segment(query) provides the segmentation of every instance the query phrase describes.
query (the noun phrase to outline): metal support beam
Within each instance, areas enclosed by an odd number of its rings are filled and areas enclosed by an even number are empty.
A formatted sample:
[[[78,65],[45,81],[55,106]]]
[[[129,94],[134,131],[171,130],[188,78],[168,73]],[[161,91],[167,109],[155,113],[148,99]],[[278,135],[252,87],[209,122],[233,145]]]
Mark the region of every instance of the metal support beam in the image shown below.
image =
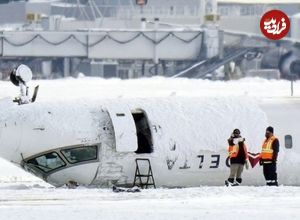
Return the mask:
[[[65,59],[64,57],[64,77],[66,77],[70,76],[70,58],[66,57]]]

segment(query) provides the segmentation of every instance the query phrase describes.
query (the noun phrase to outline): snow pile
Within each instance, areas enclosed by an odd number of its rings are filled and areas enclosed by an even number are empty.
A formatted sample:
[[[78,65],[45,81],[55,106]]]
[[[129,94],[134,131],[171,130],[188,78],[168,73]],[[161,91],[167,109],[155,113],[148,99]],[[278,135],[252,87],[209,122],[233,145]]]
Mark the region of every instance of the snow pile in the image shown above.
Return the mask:
[[[25,172],[25,171],[9,162],[1,158],[0,159],[0,183],[7,183],[26,182],[36,182],[36,181],[40,182],[42,181],[38,178],[30,174]]]

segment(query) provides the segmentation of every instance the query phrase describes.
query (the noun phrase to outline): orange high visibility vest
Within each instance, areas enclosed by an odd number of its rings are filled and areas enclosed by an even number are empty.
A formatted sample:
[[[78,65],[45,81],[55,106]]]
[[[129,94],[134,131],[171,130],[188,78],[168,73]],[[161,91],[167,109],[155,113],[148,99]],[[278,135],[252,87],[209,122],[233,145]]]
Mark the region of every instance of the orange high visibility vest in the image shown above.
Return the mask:
[[[271,160],[273,159],[273,149],[272,147],[273,141],[277,139],[275,136],[271,136],[270,138],[266,139],[263,143],[262,147],[261,156],[262,159]]]
[[[234,158],[237,157],[239,150],[239,145],[237,144],[235,145],[230,145],[228,149],[229,155],[230,158]],[[245,159],[248,159],[248,155],[247,148],[245,144],[243,144],[243,146],[245,154]]]

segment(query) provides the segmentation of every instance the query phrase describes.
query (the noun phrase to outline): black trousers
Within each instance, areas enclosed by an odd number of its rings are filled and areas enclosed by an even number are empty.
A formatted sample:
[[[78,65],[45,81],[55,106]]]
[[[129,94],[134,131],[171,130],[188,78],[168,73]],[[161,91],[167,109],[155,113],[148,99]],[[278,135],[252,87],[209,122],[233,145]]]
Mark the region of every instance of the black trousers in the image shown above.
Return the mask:
[[[277,174],[276,170],[277,168],[276,163],[272,162],[268,163],[264,163],[263,166],[263,172],[266,182],[266,184],[272,186],[270,185],[274,185],[278,186],[277,178]]]

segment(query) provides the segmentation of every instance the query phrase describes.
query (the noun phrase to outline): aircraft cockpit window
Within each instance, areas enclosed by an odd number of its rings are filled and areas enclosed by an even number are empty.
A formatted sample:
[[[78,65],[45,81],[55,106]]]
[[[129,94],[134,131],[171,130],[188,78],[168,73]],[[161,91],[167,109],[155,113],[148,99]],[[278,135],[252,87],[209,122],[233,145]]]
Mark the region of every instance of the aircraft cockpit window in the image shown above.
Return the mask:
[[[31,164],[41,170],[45,172],[49,172],[55,169],[62,167],[66,165],[64,161],[62,160],[58,154],[54,152],[50,152],[50,153],[45,154],[31,159],[26,162],[29,164]]]
[[[98,152],[97,154],[97,146],[86,146],[82,147],[78,147],[61,150],[61,152],[65,157],[68,161],[70,164],[82,162],[84,161],[95,160],[97,159]]]
[[[293,145],[292,136],[290,135],[285,135],[285,148],[290,149],[294,146]]]

